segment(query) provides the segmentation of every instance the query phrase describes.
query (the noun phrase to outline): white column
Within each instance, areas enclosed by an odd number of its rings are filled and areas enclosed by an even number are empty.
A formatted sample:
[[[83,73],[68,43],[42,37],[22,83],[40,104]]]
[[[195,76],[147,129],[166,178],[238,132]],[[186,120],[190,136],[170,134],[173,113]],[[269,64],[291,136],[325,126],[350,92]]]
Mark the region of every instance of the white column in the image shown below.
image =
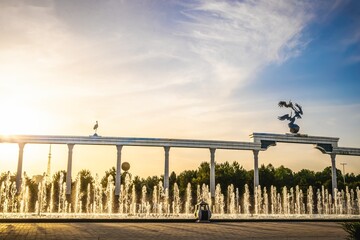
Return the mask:
[[[169,152],[170,148],[169,146],[165,146],[164,148],[165,152],[165,161],[164,178],[164,189],[169,189]]]
[[[336,163],[335,158],[336,160],[336,154],[330,154],[331,158],[332,168],[332,188],[333,198],[334,196],[334,189],[337,189],[337,180],[336,167]]]
[[[215,153],[216,149],[214,148],[210,148],[210,188],[211,198],[215,198]]]
[[[21,191],[22,177],[22,173],[23,155],[23,151],[25,144],[26,143],[20,143],[18,144],[19,146],[18,162],[17,171],[16,182],[16,186],[17,192],[19,192]]]
[[[69,195],[71,194],[71,179],[72,171],[72,156],[74,144],[68,144],[68,163],[67,167],[66,182],[66,194]]]
[[[256,188],[259,184],[259,180],[258,163],[258,158],[259,150],[253,150],[254,158],[254,190],[255,192]]]
[[[118,196],[120,195],[121,177],[121,151],[123,146],[121,145],[116,145],[117,151],[117,160],[116,169],[115,186],[115,195]]]

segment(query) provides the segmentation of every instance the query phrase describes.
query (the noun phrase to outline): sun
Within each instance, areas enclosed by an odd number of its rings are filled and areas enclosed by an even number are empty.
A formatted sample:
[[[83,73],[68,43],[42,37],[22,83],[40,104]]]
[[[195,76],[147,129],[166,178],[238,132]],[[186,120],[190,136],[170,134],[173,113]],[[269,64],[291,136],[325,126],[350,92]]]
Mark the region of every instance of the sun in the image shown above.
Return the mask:
[[[46,117],[45,114],[40,112],[35,108],[30,105],[29,106],[25,100],[22,104],[16,101],[11,102],[10,98],[8,101],[0,103],[0,107],[2,114],[0,121],[0,135],[27,134],[36,134],[36,132],[41,132],[47,126],[44,126],[44,121]]]
[[[49,131],[49,119],[46,113],[41,111],[29,101],[19,101],[19,99],[7,98],[5,102],[3,97],[0,103],[0,107],[2,114],[0,121],[0,136],[23,135],[40,135]],[[0,173],[8,171],[16,172],[17,166],[17,160],[19,148],[18,144],[0,143]],[[39,161],[47,155],[47,146],[27,144],[24,151],[24,163],[23,167],[24,171],[28,171],[37,173],[38,169],[35,171],[33,166],[42,166],[43,162]],[[42,158],[38,159],[40,155]]]

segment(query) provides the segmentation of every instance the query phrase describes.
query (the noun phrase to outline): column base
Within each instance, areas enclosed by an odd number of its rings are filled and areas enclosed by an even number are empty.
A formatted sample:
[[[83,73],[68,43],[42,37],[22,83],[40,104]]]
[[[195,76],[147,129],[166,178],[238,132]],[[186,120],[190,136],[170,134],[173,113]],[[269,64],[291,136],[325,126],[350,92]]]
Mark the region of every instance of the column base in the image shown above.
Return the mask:
[[[114,202],[113,203],[114,205],[113,208],[114,206],[113,211],[114,213],[118,213],[119,211],[119,195],[114,195]]]
[[[72,198],[71,200],[71,194],[66,194],[66,200],[68,203],[69,205],[72,201],[71,202]]]

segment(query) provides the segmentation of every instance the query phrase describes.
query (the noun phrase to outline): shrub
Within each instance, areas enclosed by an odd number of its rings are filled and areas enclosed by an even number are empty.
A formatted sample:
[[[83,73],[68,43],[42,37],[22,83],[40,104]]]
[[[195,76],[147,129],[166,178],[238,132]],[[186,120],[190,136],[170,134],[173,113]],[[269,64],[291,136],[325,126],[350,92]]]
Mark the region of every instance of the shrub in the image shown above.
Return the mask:
[[[342,224],[343,229],[349,234],[347,238],[349,240],[360,240],[360,222],[347,222]]]

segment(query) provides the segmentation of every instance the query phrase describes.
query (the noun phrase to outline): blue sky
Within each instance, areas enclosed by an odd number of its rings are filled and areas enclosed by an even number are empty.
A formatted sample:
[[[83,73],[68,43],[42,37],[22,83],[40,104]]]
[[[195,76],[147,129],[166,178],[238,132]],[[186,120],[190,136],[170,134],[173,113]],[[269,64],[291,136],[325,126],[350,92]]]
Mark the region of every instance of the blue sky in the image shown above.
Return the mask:
[[[323,100],[333,104],[353,104],[359,102],[360,76],[359,58],[360,54],[359,41],[360,17],[360,3],[357,1],[349,1],[338,7],[318,21],[314,21],[309,24],[303,34],[309,41],[298,57],[293,58],[286,62],[278,66],[270,65],[262,72],[258,79],[258,84],[262,84],[266,82],[272,82],[268,90],[276,92],[277,88],[283,90],[296,94],[293,90],[296,88],[300,96],[319,101]]]
[[[304,115],[299,124],[303,134],[340,137],[340,146],[360,147],[360,101],[359,97],[360,33],[360,1],[201,1],[147,1],[143,0],[129,1],[53,1],[0,1],[0,107],[4,113],[0,121],[0,134],[29,134],[90,135],[95,121],[100,121],[99,134],[106,136],[117,136],[212,139],[249,141],[251,132],[267,132],[284,133],[288,131],[286,123],[278,121],[276,117],[288,112],[277,107],[278,100],[291,100],[303,106]],[[262,163],[278,166],[282,164],[296,170],[303,168],[320,170],[329,165],[330,159],[308,146],[284,145],[261,154]],[[163,167],[163,149],[124,148],[124,161],[129,161],[135,174],[144,175],[161,175]],[[75,146],[75,171],[84,167],[81,163],[86,161],[90,170],[102,172],[114,165],[115,149]],[[171,153],[171,169],[177,172],[196,168],[200,162],[209,160],[209,151],[173,149]],[[26,146],[24,168],[33,173],[45,171],[33,166],[46,165],[48,146]],[[16,169],[17,146],[3,145],[0,150],[0,171]],[[252,153],[218,151],[217,161],[239,161],[247,170],[252,168]],[[66,147],[53,146],[54,170],[66,169]],[[339,162],[347,161],[349,170],[359,172],[360,164],[357,157],[339,157]],[[98,166],[99,158],[107,163]]]

